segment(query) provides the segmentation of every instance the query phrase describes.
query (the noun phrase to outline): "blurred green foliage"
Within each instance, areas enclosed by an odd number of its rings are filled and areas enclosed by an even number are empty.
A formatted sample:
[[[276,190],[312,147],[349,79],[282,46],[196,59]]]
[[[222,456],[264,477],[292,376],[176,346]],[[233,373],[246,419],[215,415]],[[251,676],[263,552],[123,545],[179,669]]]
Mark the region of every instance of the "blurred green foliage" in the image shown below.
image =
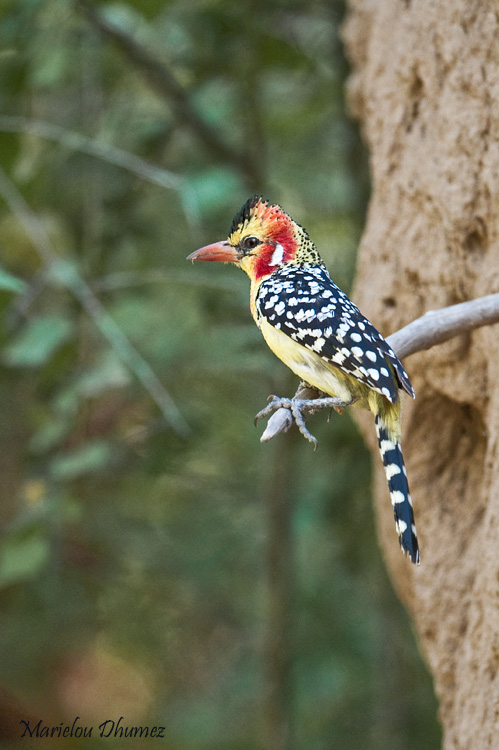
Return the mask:
[[[268,547],[272,543],[267,504],[277,492],[288,498],[292,516],[289,622],[287,715],[292,728],[289,748],[429,749],[439,747],[435,699],[405,614],[390,589],[378,551],[371,508],[369,459],[349,416],[313,419],[320,451],[298,439],[262,446],[251,421],[270,393],[292,394],[297,383],[266,348],[248,313],[248,281],[231,268],[186,266],[185,256],[201,244],[226,236],[233,215],[254,191],[279,202],[311,232],[338,284],[349,290],[367,197],[366,159],[355,128],[345,115],[343,85],[347,71],[339,39],[343,2],[288,0],[167,0],[73,3],[63,0],[7,0],[1,5],[0,232],[1,379],[0,476],[2,534],[0,552],[0,681],[6,696],[0,714],[11,715],[14,727],[0,727],[6,748],[20,735],[19,718],[93,725],[124,715],[128,724],[165,725],[168,750],[258,750],[268,745],[269,596]],[[53,746],[74,746],[60,738]],[[276,481],[275,467],[286,465]]]

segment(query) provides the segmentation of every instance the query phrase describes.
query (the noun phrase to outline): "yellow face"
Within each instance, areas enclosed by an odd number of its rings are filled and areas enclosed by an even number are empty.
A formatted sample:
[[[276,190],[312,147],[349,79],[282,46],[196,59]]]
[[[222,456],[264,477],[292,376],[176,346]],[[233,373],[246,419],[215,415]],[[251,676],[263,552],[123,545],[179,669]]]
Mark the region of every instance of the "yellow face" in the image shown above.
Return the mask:
[[[264,222],[262,216],[254,212],[251,217],[241,224],[229,235],[228,240],[233,247],[238,247],[244,238],[254,236],[262,243],[268,236],[269,228]]]
[[[257,281],[267,276],[290,260],[296,251],[297,244],[294,229],[294,223],[286,213],[277,205],[270,205],[260,199],[249,210],[234,220],[232,230],[228,238],[228,244],[238,252],[237,264],[245,271],[252,280]]]
[[[243,225],[239,225],[235,231],[231,232],[228,238],[229,244],[238,251],[239,257],[237,263],[248,275],[250,278],[254,278],[255,265],[265,245],[267,230],[261,218],[257,215],[252,215]]]

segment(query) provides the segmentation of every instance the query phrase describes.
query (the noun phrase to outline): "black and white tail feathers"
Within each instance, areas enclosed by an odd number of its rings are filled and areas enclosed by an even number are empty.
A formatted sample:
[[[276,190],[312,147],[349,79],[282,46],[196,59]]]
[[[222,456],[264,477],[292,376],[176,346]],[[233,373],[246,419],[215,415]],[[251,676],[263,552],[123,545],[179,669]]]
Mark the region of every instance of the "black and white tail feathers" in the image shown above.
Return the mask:
[[[413,563],[419,564],[420,561],[418,543],[412,504],[400,442],[392,439],[382,416],[379,412],[375,417],[375,421],[379,447],[387,479],[395,520],[396,530],[399,537],[399,541],[404,554],[408,555]]]

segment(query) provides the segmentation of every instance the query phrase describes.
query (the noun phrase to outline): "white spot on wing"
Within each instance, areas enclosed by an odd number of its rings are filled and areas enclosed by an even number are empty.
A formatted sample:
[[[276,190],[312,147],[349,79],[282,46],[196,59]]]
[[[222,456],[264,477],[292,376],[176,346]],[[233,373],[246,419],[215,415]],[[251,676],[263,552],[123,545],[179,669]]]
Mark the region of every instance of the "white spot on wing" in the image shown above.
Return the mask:
[[[319,352],[321,351],[325,343],[325,339],[321,337],[319,337],[313,343],[311,348],[316,351]]]
[[[348,333],[351,327],[351,325],[349,321],[344,321],[338,326],[337,331],[337,333],[343,337]],[[354,340],[352,334],[351,338]]]
[[[296,312],[295,317],[296,321],[299,323],[305,320],[306,316],[305,311],[302,309],[300,309]]]
[[[331,358],[332,361],[337,363],[341,365],[345,360],[346,359],[342,352],[338,351],[336,352],[335,352]]]

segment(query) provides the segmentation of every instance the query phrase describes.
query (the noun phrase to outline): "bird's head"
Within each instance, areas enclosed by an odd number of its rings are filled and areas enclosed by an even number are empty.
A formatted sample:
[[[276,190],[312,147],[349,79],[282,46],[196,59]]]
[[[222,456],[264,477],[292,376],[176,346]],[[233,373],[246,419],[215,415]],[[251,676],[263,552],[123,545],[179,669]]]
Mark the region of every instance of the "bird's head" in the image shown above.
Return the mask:
[[[298,224],[278,205],[272,204],[260,197],[256,196],[247,201],[233,221],[228,239],[204,246],[187,257],[191,260],[197,260],[231,262],[241,267],[253,281],[260,281],[282,267],[293,264],[300,265],[307,263],[321,263],[320,258],[306,231]]]

